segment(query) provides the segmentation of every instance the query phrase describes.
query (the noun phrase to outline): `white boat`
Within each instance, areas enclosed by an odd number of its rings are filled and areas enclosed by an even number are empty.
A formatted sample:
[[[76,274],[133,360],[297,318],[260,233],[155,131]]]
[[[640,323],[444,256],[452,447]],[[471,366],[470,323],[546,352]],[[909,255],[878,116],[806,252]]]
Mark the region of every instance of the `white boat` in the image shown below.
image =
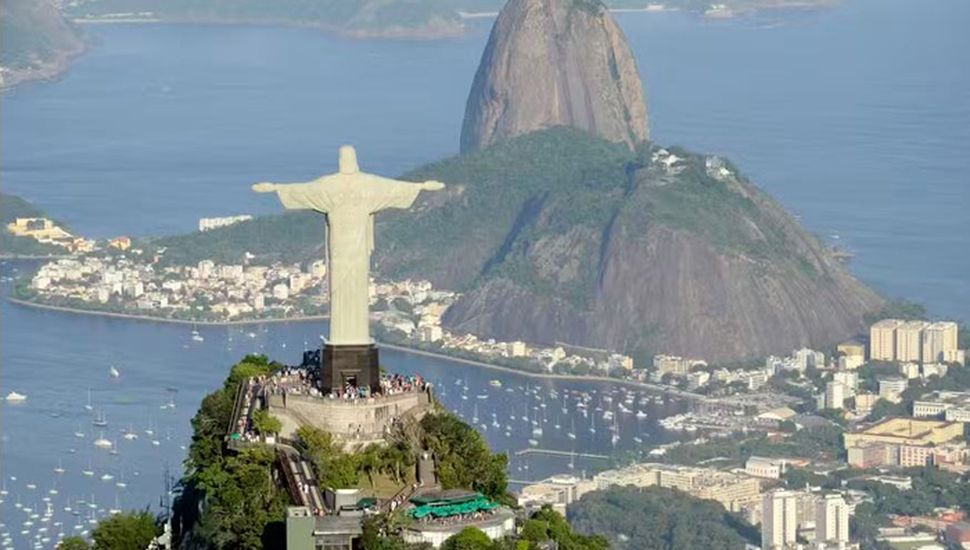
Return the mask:
[[[103,481],[110,481],[114,479],[113,475],[109,473],[106,473],[102,475],[100,479]]]
[[[21,402],[27,399],[27,396],[19,393],[15,391],[10,391],[5,398],[7,402]]]
[[[109,370],[109,373],[111,377],[116,378],[120,377],[120,372],[116,367],[112,366],[111,366]]]
[[[94,441],[94,445],[100,448],[109,449],[113,447],[113,443],[109,440],[105,438],[103,432],[102,432],[99,438]]]
[[[93,407],[91,399],[91,390],[92,389],[88,388],[87,393],[87,404],[84,406],[85,410],[89,411],[93,410]]]
[[[496,388],[501,388],[502,384],[500,380],[497,379],[493,379],[489,381],[489,385]]]
[[[124,439],[129,441],[134,440],[138,438],[138,434],[133,430],[131,426],[130,425],[128,429],[126,432],[123,436]]]
[[[193,341],[200,342],[204,342],[204,337],[198,333],[194,334],[193,333],[192,339]]]
[[[642,410],[638,410],[636,414],[636,418],[641,419],[647,418],[648,414]]]

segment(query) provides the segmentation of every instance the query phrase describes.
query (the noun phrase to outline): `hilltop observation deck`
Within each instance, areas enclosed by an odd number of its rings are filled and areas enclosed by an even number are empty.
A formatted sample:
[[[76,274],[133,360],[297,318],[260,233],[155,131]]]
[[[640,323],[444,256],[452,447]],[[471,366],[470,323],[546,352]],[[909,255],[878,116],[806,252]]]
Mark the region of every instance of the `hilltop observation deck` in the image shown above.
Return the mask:
[[[276,444],[278,438],[262,436],[256,432],[252,416],[257,410],[264,410],[281,421],[282,427],[278,435],[283,442],[297,439],[297,430],[302,426],[309,425],[329,432],[349,450],[363,445],[382,442],[395,424],[407,418],[419,419],[430,410],[433,401],[431,384],[421,377],[382,373],[376,386],[356,386],[350,383],[325,393],[319,367],[306,359],[302,365],[284,367],[270,375],[251,378],[241,383],[236,396],[232,418],[227,429],[227,439],[232,448],[252,443]]]

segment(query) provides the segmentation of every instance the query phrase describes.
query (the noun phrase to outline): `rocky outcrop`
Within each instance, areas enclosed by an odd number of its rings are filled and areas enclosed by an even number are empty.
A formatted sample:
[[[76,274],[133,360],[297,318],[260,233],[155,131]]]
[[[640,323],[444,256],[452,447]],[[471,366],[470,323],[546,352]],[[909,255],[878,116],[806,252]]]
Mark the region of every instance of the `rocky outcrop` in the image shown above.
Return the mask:
[[[83,51],[84,43],[76,29],[62,15],[54,0],[4,0],[0,5],[0,64],[4,69],[3,80],[0,87],[10,87],[20,82],[54,77],[66,69],[71,59]]]
[[[555,126],[569,126],[582,129],[611,141],[623,142],[631,147],[648,139],[648,119],[643,90],[634,58],[618,25],[598,0],[509,0],[494,25],[468,97],[461,137],[461,152],[467,152],[483,148],[507,138]]]
[[[429,277],[436,285],[465,292],[446,314],[443,323],[452,330],[505,340],[523,339],[544,344],[562,343],[624,351],[642,356],[654,353],[676,354],[716,361],[730,361],[788,352],[800,346],[828,346],[865,330],[864,316],[881,308],[884,300],[850,275],[825,246],[803,229],[779,204],[752,185],[732,165],[720,159],[677,150],[674,155],[653,146],[644,157],[631,154],[620,144],[609,144],[582,132],[560,128],[515,138],[487,150],[438,163],[412,174],[415,180],[438,178],[451,184],[448,192],[426,202],[416,212],[390,219],[379,227],[377,266],[392,277]]]

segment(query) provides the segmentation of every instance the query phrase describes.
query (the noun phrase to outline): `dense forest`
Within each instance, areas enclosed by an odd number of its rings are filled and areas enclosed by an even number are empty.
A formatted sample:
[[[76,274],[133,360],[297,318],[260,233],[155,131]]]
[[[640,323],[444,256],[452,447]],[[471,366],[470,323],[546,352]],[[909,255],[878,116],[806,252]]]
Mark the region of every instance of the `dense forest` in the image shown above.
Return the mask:
[[[602,535],[608,539],[612,549],[619,550],[740,550],[745,547],[745,543],[758,544],[760,540],[758,531],[739,516],[728,512],[717,502],[697,499],[676,490],[654,487],[643,489],[629,487],[590,492],[568,508],[567,513],[570,523],[577,531]]]

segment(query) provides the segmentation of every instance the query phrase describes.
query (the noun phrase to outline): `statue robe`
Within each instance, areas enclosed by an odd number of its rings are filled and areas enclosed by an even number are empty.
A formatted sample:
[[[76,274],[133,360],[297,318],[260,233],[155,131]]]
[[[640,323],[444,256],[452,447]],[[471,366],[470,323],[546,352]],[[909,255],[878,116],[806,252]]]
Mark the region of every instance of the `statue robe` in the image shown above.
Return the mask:
[[[374,214],[389,208],[407,209],[412,205],[422,189],[421,185],[389,179],[361,172],[349,173],[335,173],[307,183],[277,185],[276,193],[286,209],[310,209],[327,215],[328,229],[328,261],[329,293],[331,314],[329,343],[335,345],[363,345],[372,343],[369,331],[369,287],[370,255],[373,249]]]

